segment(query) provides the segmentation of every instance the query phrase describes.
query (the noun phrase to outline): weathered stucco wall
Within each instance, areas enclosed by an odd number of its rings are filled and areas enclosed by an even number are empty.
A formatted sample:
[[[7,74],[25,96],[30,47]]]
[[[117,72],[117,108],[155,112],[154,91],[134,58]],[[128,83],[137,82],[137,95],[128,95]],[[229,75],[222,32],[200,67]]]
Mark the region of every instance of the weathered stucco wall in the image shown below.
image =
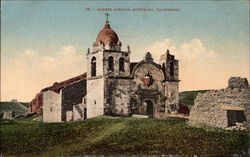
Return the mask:
[[[104,115],[104,81],[103,76],[102,78],[96,79],[88,79],[87,82],[87,118],[91,118]]]
[[[88,54],[87,57],[87,100],[87,118],[91,118],[99,116],[102,116],[104,113],[104,77],[103,79],[104,71],[104,53],[102,48],[95,49],[95,46],[94,48],[94,52]],[[96,59],[96,76],[91,76],[91,61],[94,56]]]
[[[59,93],[59,94],[49,90],[50,91],[43,92],[43,122],[61,122],[61,93]]]
[[[199,93],[196,98],[195,100],[195,104],[191,109],[190,116],[189,120],[190,124],[197,125],[206,125],[214,127],[224,128],[228,126],[229,121],[232,121],[234,117],[231,117],[228,112],[229,111],[233,111],[237,112],[239,111],[243,111],[245,115],[244,115],[246,119],[247,119],[249,123],[250,117],[250,89],[249,87],[241,89],[239,88],[233,88],[229,88],[209,91],[203,94]]]

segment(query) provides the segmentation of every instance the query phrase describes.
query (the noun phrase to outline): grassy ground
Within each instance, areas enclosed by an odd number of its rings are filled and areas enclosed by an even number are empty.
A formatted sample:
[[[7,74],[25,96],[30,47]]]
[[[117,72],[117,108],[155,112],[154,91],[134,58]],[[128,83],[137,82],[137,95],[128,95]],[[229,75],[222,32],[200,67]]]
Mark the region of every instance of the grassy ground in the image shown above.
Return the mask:
[[[204,93],[208,91],[209,90],[198,90],[196,91],[188,91],[180,92],[180,102],[186,105],[193,106],[194,104],[194,100],[198,94],[199,93]]]
[[[219,155],[224,156],[236,154],[246,154],[249,144],[249,132],[245,131],[238,132],[226,131],[215,129],[210,129],[190,127],[186,124],[186,120],[173,118],[167,119],[143,119],[127,118],[105,117],[101,117],[85,120],[86,121],[67,123],[51,123],[31,122],[30,120],[8,121],[1,121],[0,151],[2,155],[31,156],[55,156],[73,154],[104,154],[106,155],[125,154],[129,155],[134,154],[144,154],[155,155],[162,154],[195,155]]]

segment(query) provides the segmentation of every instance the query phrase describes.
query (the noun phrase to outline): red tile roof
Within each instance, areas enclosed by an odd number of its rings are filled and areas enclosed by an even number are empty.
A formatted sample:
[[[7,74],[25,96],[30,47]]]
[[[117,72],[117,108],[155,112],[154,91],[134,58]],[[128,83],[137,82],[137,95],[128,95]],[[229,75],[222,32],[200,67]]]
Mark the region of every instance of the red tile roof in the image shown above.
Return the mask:
[[[49,90],[51,90],[55,92],[59,93],[61,89],[65,87],[81,80],[86,79],[87,75],[86,73],[80,75],[58,83],[57,82],[52,85],[53,86],[47,87],[41,90],[41,92],[37,94],[35,98],[30,102],[29,109],[29,113],[41,114],[42,113],[43,97],[43,93],[41,93]]]
[[[51,90],[57,93],[59,93],[61,89],[69,85],[84,79],[86,79],[87,75],[85,72],[84,74],[82,74],[80,75],[69,79],[58,83],[56,81],[52,86],[48,87],[47,87],[41,90],[41,92],[45,92],[46,91]]]

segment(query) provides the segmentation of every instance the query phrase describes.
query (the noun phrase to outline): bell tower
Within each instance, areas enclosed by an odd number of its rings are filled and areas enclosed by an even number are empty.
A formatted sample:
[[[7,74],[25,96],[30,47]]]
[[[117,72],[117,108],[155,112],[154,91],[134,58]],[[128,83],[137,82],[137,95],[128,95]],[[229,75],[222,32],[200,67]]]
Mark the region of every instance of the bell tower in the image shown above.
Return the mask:
[[[107,87],[105,85],[110,77],[114,78],[115,77],[124,77],[129,76],[130,72],[130,51],[128,46],[128,51],[121,51],[122,44],[119,40],[119,38],[115,31],[111,27],[108,18],[109,14],[107,12],[106,16],[106,20],[103,29],[99,33],[94,43],[93,44],[93,48],[92,52],[88,48],[87,57],[87,118],[95,117],[104,115],[104,109],[105,109],[104,105],[106,100],[105,91]]]
[[[166,80],[169,81],[179,81],[179,69],[178,60],[175,59],[175,56],[170,54],[169,50],[167,49],[166,53],[160,57],[160,64],[166,75]]]
[[[178,60],[175,59],[175,56],[170,54],[169,50],[167,50],[165,54],[160,57],[160,61],[159,63],[165,74],[165,95],[166,99],[165,102],[167,110],[166,109],[166,114],[176,112],[178,108],[179,100],[179,69]]]

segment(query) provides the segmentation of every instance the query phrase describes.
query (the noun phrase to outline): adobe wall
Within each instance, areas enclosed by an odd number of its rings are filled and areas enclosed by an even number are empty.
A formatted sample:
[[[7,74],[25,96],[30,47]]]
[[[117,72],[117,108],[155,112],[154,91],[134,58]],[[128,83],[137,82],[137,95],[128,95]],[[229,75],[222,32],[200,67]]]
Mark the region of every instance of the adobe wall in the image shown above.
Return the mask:
[[[194,106],[191,109],[189,120],[189,123],[193,125],[207,125],[207,126],[223,128],[228,127],[228,122],[229,118],[227,114],[227,110],[241,110],[246,109],[243,111],[248,122],[250,121],[250,87],[248,86],[244,86],[244,88],[234,88],[237,87],[243,87],[242,83],[237,83],[237,85],[232,86],[232,79],[230,77],[229,82],[229,87],[225,89],[216,90],[212,90],[202,94],[200,92],[196,97]],[[242,80],[243,79],[239,78],[233,81],[234,82],[241,82],[240,79]]]
[[[50,90],[49,91],[43,92],[43,122],[61,122],[61,93],[56,93]]]

